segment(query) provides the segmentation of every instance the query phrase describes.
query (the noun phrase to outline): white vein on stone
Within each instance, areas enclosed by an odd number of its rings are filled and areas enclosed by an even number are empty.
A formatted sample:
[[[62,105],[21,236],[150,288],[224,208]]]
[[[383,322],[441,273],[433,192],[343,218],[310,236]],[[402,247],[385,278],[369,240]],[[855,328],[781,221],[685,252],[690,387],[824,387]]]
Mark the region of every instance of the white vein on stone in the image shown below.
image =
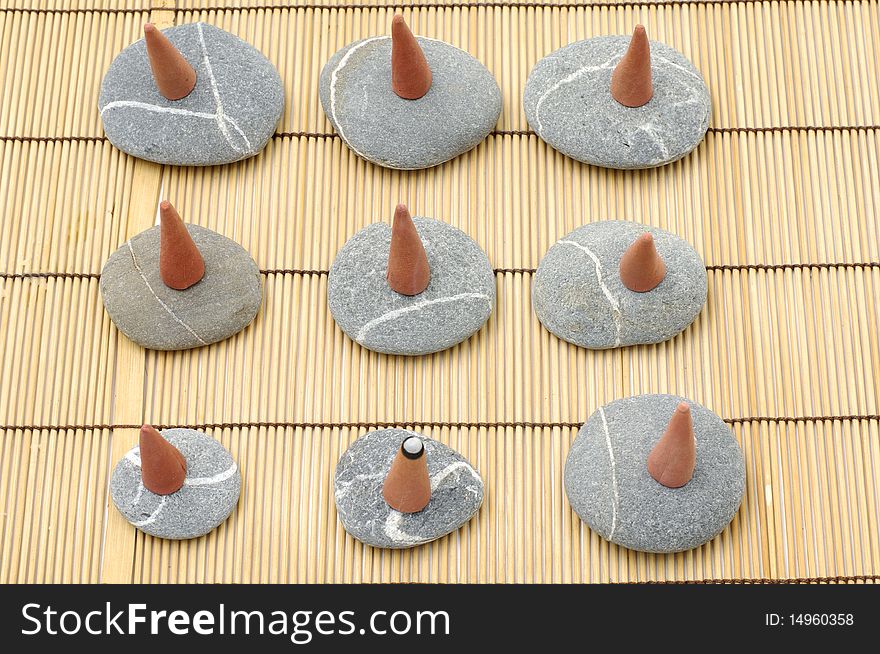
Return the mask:
[[[421,543],[424,539],[404,532],[400,527],[404,514],[398,511],[391,509],[389,514],[386,519],[384,526],[385,535],[394,542],[402,542],[412,544],[416,544]],[[443,469],[433,475],[430,479],[431,491],[435,491],[446,478],[457,470],[462,469],[466,469],[478,482],[482,482],[479,476],[476,472],[467,462],[461,461],[457,461],[450,464]],[[466,490],[473,492],[469,485]]]
[[[222,482],[234,476],[238,469],[237,465],[234,461],[231,466],[225,470],[212,476],[192,478],[187,477],[184,481],[184,484],[190,486],[203,486],[217,484]]]
[[[215,114],[218,127],[232,149],[241,154],[241,149],[234,143],[226,125],[226,119],[217,81],[214,75],[211,63],[209,58],[204,35],[202,22],[196,24],[203,56],[203,62],[205,66],[216,105]],[[239,134],[244,140],[249,152],[252,148],[250,142],[236,125],[235,127]]]
[[[487,294],[471,292],[467,292],[452,296],[448,296],[427,300],[421,300],[411,305],[392,310],[369,321],[360,328],[355,338],[358,343],[363,343],[369,331],[378,325],[391,321],[405,314],[417,311],[429,306],[457,301],[465,299],[483,299],[491,303],[491,300]]]
[[[157,507],[150,516],[143,520],[138,522],[132,522],[131,524],[136,527],[140,527],[148,525],[154,523],[160,514],[165,505],[167,501],[167,496],[161,496],[161,499]]]
[[[355,483],[359,481],[365,481],[373,479],[379,479],[384,477],[384,473],[379,472],[379,473],[357,475],[350,480],[344,481],[337,481],[336,484],[337,488],[335,494],[336,499],[339,500],[345,497],[350,490],[350,487]]]
[[[384,530],[385,534],[391,541],[401,543],[418,544],[424,540],[402,531],[400,525],[404,517],[402,513],[395,510],[391,510],[384,523]]]
[[[175,314],[169,306],[157,295],[140,266],[137,260],[131,241],[128,241],[127,243],[132,259],[133,265],[140,275],[147,288],[160,305],[172,318],[176,322],[180,325],[203,345],[209,344],[187,324]]]
[[[138,101],[124,100],[117,100],[109,103],[102,107],[100,111],[101,117],[107,110],[119,108],[134,108],[156,113],[164,113],[212,120],[216,121],[222,119],[225,128],[225,123],[229,123],[248,145],[249,151],[252,146],[242,130],[234,119],[224,114],[220,117],[215,113],[197,112],[175,107],[166,107]],[[236,152],[240,153],[241,151],[230,139],[227,130],[220,129],[229,144]]]
[[[619,303],[603,280],[601,263],[595,253],[587,247],[581,244],[571,240],[559,240],[560,244],[572,246],[584,252],[594,263],[597,282],[606,298],[611,306],[612,312],[612,317],[614,321],[616,330],[615,347],[621,345],[622,314]]]
[[[350,58],[355,52],[369,43],[390,38],[387,36],[379,36],[366,39],[350,48],[341,59],[338,66],[331,72],[329,93],[330,99],[330,115],[340,137],[348,144],[349,148],[362,158],[369,159],[365,155],[352,146],[351,142],[347,139],[336,114],[336,87],[340,71],[347,65]]]
[[[249,153],[254,149],[249,140],[234,118],[226,114],[223,107],[218,85],[208,54],[201,23],[196,23],[203,56],[203,61],[208,77],[216,107],[215,113],[199,112],[177,107],[168,107],[132,100],[122,100],[112,101],[100,108],[100,113],[102,117],[107,110],[122,108],[133,108],[155,113],[162,113],[214,120],[227,143],[236,153],[241,154],[242,150],[234,141],[227,125],[231,126],[246,144]]]
[[[612,523],[609,535],[607,540],[612,540],[616,531],[618,519],[619,496],[616,467],[616,461],[613,450],[610,433],[608,426],[604,408],[600,407],[599,412],[601,419],[607,448],[610,462],[612,489]]]
[[[126,100],[117,100],[109,103],[100,109],[101,116],[108,110],[121,107],[137,108],[156,113],[164,113],[216,120],[216,114],[203,112],[197,112],[176,107],[166,107],[138,101]]]
[[[139,481],[138,489],[134,498],[130,505],[132,507],[137,506],[141,500],[143,496],[146,489],[142,482],[143,481]],[[128,456],[125,457],[128,458]]]
[[[141,467],[141,461],[139,453],[139,447],[136,447],[126,453],[125,458],[136,467]]]
[[[431,477],[431,488],[432,492],[451,474],[457,470],[463,468],[467,470],[478,482],[481,481],[475,470],[467,463],[463,461],[456,461],[451,464]]]
[[[616,55],[611,59],[603,64],[592,66],[586,65],[578,69],[555,83],[540,96],[535,107],[535,116],[537,124],[537,129],[539,133],[543,131],[543,125],[540,116],[541,107],[544,102],[551,94],[556,92],[561,87],[572,82],[585,74],[610,68],[622,56]]]
[[[657,60],[674,67],[684,72],[690,76],[695,78],[701,82],[704,82],[701,76],[690,69],[662,56],[658,55],[652,55],[652,60]]]
[[[661,137],[653,123],[645,123],[637,128],[645,133],[654,141],[661,151],[662,159],[665,160],[669,158],[669,152],[664,140]]]

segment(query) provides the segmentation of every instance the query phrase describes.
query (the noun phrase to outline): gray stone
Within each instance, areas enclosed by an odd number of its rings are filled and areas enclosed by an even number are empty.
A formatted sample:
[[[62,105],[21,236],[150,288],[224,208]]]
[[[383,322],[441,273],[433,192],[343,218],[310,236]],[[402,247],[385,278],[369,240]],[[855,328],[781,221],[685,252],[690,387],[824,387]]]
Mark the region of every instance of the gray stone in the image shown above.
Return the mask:
[[[324,110],[337,132],[353,151],[361,157],[385,167],[410,170],[436,166],[473,148],[489,134],[496,124],[501,112],[501,92],[493,76],[481,63],[464,51],[442,41],[417,37],[432,71],[432,85],[427,94],[416,100],[401,99],[391,89],[391,38],[383,35],[350,43],[333,55],[323,69],[320,79],[320,97]]]
[[[654,95],[648,103],[636,109],[620,105],[610,94],[611,74],[628,47],[631,36],[605,36],[575,42],[552,53],[537,63],[530,74],[525,87],[524,107],[529,124],[543,140],[564,154],[585,163],[617,169],[637,169],[654,167],[674,162],[691,152],[703,138],[708,128],[711,109],[709,94],[702,77],[690,61],[674,48],[655,41],[650,42]]]
[[[632,345],[657,343],[671,338],[691,324],[704,306],[707,296],[707,278],[704,263],[687,241],[661,229],[626,221],[601,221],[578,228],[552,246],[542,260],[535,274],[532,296],[534,309],[542,324],[561,339],[586,348],[601,349]],[[627,248],[645,231],[652,232],[657,250],[667,267],[666,277],[655,289],[642,293],[631,291],[620,280],[619,263]]]
[[[207,534],[228,518],[238,502],[241,486],[241,477],[237,465],[229,453],[219,442],[203,433],[188,429],[168,429],[160,433],[181,452],[187,463],[186,481],[181,489],[169,495],[156,495],[142,485],[139,449],[136,445],[116,465],[111,478],[110,489],[111,497],[117,508],[133,526],[152,536],[168,539],[191,539]]]
[[[148,349],[163,350],[180,350],[203,346],[223,340],[242,330],[254,319],[262,303],[261,280],[259,270],[250,255],[237,243],[207,228],[189,224],[187,228],[205,260],[205,276],[192,287],[181,291],[167,287],[162,281],[159,270],[160,242],[160,227],[156,226],[138,234],[112,254],[103,268],[100,285],[104,305],[116,327],[130,339]]]
[[[696,465],[693,477],[685,486],[675,489],[666,487],[653,480],[647,469],[647,457],[664,432],[677,404],[685,398],[668,395],[642,395],[612,402],[595,412],[582,427],[570,450],[564,470],[565,490],[573,509],[590,527],[605,539],[633,550],[661,553],[677,552],[694,548],[710,540],[727,526],[739,508],[745,489],[745,467],[742,452],[730,429],[716,414],[689,399],[696,440]]]
[[[464,457],[440,442],[403,429],[385,429],[368,433],[354,442],[342,456],[336,467],[334,481],[336,507],[343,526],[354,538],[368,545],[384,548],[409,548],[437,539],[459,528],[474,516],[482,504],[484,489],[482,479]],[[392,462],[404,439],[413,435],[418,436],[425,444],[428,471],[431,479],[432,494],[428,505],[419,513],[405,514],[392,509],[385,501],[382,493],[384,481]]]
[[[144,39],[139,40],[121,52],[113,61],[102,83],[99,105],[105,132],[114,146],[136,157],[160,163],[198,166],[224,164],[250,157],[260,151],[274,132],[284,106],[284,90],[277,70],[260,52],[234,35],[205,23],[193,23],[170,28],[163,32],[194,68],[197,75],[196,86],[188,96],[179,100],[168,100],[159,93],[152,76]]]
[[[431,353],[451,347],[467,339],[487,321],[495,304],[495,278],[487,256],[469,236],[451,225],[430,218],[412,217],[425,248],[431,272],[430,284],[421,294],[414,296],[401,295],[391,289],[385,279],[392,227],[384,223],[374,223],[361,230],[341,248],[330,270],[328,285],[329,306],[334,319],[348,336],[368,349],[389,354],[414,355]]]

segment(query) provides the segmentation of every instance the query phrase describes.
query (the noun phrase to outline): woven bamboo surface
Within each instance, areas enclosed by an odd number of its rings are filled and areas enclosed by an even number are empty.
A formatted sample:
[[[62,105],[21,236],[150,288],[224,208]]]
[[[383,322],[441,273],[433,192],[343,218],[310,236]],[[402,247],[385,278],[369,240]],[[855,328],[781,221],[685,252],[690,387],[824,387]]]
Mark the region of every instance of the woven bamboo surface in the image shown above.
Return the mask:
[[[569,2],[338,1],[126,0],[0,0],[0,578],[0,582],[544,582],[716,580],[870,582],[880,579],[880,10],[877,1]],[[723,534],[697,550],[668,557],[630,552],[603,541],[579,521],[565,500],[560,471],[579,425],[602,403],[640,392],[678,392],[712,408],[729,422],[747,457],[747,486],[743,507]],[[103,136],[95,104],[103,72],[149,19],[161,25],[202,20],[239,34],[274,61],[284,81],[288,106],[264,154],[239,164],[205,169],[162,167],[115,151]],[[558,155],[530,132],[520,104],[526,76],[538,58],[571,41],[598,34],[625,33],[643,21],[651,36],[681,49],[701,70],[712,93],[713,119],[706,141],[687,159],[655,171],[619,172],[584,166]],[[496,131],[472,152],[435,169],[410,173],[385,170],[358,160],[337,138],[320,108],[316,85],[323,62],[345,42],[386,31],[394,11],[402,11],[416,32],[462,46],[487,65],[503,89],[504,109]],[[340,245],[361,226],[389,218],[399,201],[464,229],[485,248],[497,272],[498,309],[476,337],[449,351],[422,358],[386,357],[358,348],[335,327],[326,305],[327,270]],[[692,327],[666,344],[592,353],[561,342],[540,327],[529,303],[533,271],[550,244],[578,225],[604,218],[625,218],[673,230],[694,244],[709,268],[709,304]],[[254,325],[223,344],[183,353],[145,352],[118,333],[103,310],[98,286],[102,263],[121,243],[154,223],[159,198],[169,198],[187,221],[206,225],[244,244],[264,272],[264,305]],[[391,552],[364,547],[343,532],[332,501],[332,470],[350,441],[379,425],[406,425],[458,448],[486,480],[486,500],[477,517],[453,535],[414,550]],[[146,538],[107,504],[108,472],[133,442],[140,422],[201,428],[228,446],[242,468],[242,500],[230,520],[206,538],[180,543]]]

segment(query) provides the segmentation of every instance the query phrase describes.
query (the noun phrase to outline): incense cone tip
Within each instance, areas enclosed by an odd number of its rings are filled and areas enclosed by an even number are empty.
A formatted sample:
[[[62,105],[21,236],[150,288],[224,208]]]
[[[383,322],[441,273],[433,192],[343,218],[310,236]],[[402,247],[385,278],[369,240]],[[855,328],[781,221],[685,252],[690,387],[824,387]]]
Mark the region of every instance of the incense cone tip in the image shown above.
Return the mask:
[[[669,488],[679,488],[688,483],[693,476],[696,459],[696,448],[690,406],[685,402],[679,402],[664,433],[649,455],[647,465],[649,473],[658,483]]]
[[[194,285],[204,277],[205,271],[205,265],[203,257],[175,208],[167,201],[161,201],[160,206],[160,274],[165,285],[176,290],[184,290]]]
[[[411,296],[417,295],[426,289],[430,281],[430,268],[425,250],[409,211],[405,204],[398,204],[395,210],[392,228],[386,277],[390,287],[398,293]]]
[[[170,100],[179,100],[190,94],[196,85],[196,73],[194,69],[182,54],[161,31],[152,24],[148,23],[143,26],[146,49],[155,84],[161,95]]]
[[[662,282],[666,275],[666,267],[656,248],[652,233],[646,232],[638,237],[626,251],[621,259],[619,267],[619,273],[622,283],[630,290],[634,292],[646,292],[655,288]]]
[[[182,454],[150,424],[143,424],[140,430],[139,443],[142,481],[146,489],[156,494],[167,495],[175,492],[183,486],[186,475],[186,462]]]
[[[650,51],[650,44],[644,26],[639,24],[635,28],[628,49],[615,68],[612,75],[610,92],[613,98],[622,105],[633,108],[642,106],[651,100],[653,96],[653,88]]]
[[[419,99],[427,93],[431,86],[432,80],[432,73],[421,47],[416,38],[406,24],[402,16],[396,15],[392,20],[391,30],[392,46],[391,62],[392,74],[392,90],[401,98],[411,100]]]

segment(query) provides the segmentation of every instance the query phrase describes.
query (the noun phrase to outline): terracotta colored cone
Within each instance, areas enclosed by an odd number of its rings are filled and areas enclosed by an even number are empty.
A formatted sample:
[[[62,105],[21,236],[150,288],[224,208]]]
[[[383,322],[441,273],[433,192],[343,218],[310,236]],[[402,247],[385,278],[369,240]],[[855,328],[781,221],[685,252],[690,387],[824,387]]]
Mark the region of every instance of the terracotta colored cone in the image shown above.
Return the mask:
[[[654,448],[648,458],[647,466],[650,474],[659,483],[670,488],[678,488],[688,483],[694,474],[696,450],[690,407],[686,402],[681,402],[676,408],[664,434]]]
[[[653,237],[650,233],[644,233],[625,251],[620,263],[619,272],[622,283],[629,289],[635,292],[647,292],[658,286],[666,276],[666,266],[656,249]]]
[[[392,75],[392,88],[395,93],[402,98],[412,100],[420,98],[426,94],[430,88],[432,81],[432,73],[423,52],[416,39],[406,24],[402,16],[396,14],[392,21],[391,33],[392,39],[392,55],[391,59]]]
[[[160,93],[169,100],[179,100],[191,93],[196,83],[196,72],[190,64],[161,31],[153,25],[148,23],[144,27],[146,47],[155,83]]]
[[[146,424],[141,427],[139,439],[142,481],[145,488],[155,494],[166,495],[176,492],[183,486],[186,475],[187,465],[183,455],[152,426]]]
[[[164,283],[169,287],[178,290],[183,290],[195,284],[203,278],[205,271],[204,261],[202,256],[175,208],[168,201],[162,201],[160,205],[161,230],[160,235],[160,273]]]
[[[415,436],[410,436],[404,440],[393,461],[384,482],[383,495],[387,503],[394,509],[403,513],[416,513],[425,508],[429,502],[431,494],[431,488],[426,459],[426,452],[422,440]]]
[[[652,76],[650,56],[650,47],[646,32],[642,25],[636,25],[628,50],[615,68],[611,80],[611,94],[616,101],[628,107],[638,107],[647,103],[653,96]]]
[[[396,208],[394,216],[387,271],[387,280],[390,287],[395,291],[402,294],[412,296],[423,292],[430,282],[430,270],[425,250],[411,217],[410,213],[405,205],[399,204]]]

